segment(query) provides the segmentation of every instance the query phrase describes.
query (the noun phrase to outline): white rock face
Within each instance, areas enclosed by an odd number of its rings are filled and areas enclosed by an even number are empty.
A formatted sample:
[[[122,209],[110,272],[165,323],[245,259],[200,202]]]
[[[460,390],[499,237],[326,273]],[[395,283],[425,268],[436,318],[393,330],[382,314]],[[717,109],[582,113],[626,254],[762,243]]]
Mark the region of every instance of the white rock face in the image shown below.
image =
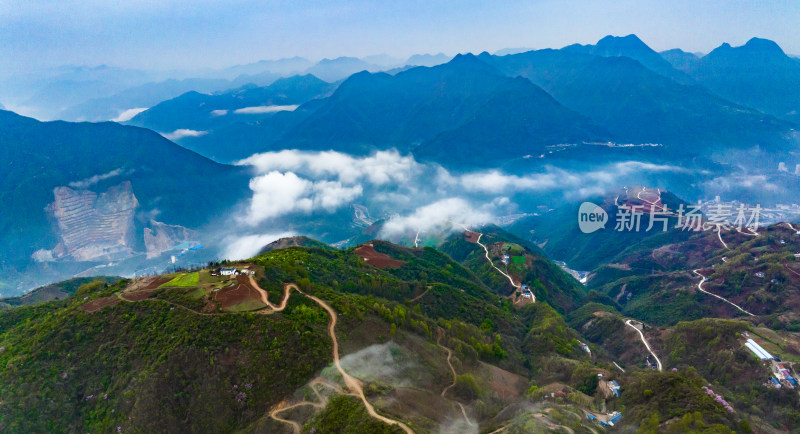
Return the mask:
[[[54,216],[59,243],[53,250],[38,250],[33,256],[36,261],[49,261],[63,259],[79,261],[112,261],[132,257],[136,234],[134,222],[135,211],[139,204],[133,193],[130,182],[126,181],[105,191],[99,195],[91,190],[76,190],[63,186],[54,188],[55,201],[46,208]]]
[[[153,220],[150,220],[149,227],[144,229],[144,240],[147,252],[146,257],[149,259],[157,257],[163,253],[172,249],[179,244],[196,238],[195,232],[182,226],[176,225],[171,225]]]

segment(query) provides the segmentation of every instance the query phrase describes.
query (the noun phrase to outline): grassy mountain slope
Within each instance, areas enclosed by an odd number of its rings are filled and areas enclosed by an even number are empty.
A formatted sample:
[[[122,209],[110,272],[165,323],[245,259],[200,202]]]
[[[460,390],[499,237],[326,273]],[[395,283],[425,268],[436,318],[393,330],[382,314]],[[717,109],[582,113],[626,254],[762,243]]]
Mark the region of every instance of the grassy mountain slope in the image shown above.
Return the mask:
[[[0,309],[33,304],[37,304],[67,298],[73,295],[79,287],[85,284],[97,281],[101,281],[107,283],[112,283],[121,279],[119,277],[101,276],[95,276],[91,277],[84,277],[74,278],[69,280],[48,285],[35,289],[22,296],[0,299]]]
[[[653,343],[679,371],[658,373],[629,366],[627,374],[613,374],[608,351],[595,343],[592,357],[578,349],[577,338],[585,339],[544,301],[518,308],[497,298],[472,272],[432,248],[414,249],[373,241],[373,250],[403,264],[379,269],[362,256],[364,249],[335,250],[297,247],[269,251],[247,262],[272,302],[279,303],[285,282],[296,282],[303,292],[325,301],[339,315],[336,327],[344,369],[361,380],[367,398],[381,415],[404,423],[417,433],[454,429],[494,430],[505,426],[511,432],[568,428],[576,432],[590,432],[589,411],[597,415],[604,400],[596,381],[599,372],[623,385],[622,398],[605,400],[608,408],[622,411],[624,430],[652,424],[662,430],[678,424],[714,424],[739,430],[745,420],[757,425],[776,414],[775,426],[786,426],[798,412],[781,400],[770,409],[744,395],[741,379],[726,380],[719,369],[685,367],[700,364],[698,349],[707,346],[722,358],[746,326],[720,324],[724,339],[714,339],[706,324],[680,325]],[[262,315],[255,311],[238,313],[220,309],[218,294],[225,294],[224,281],[202,270],[194,281],[189,274],[83,285],[72,298],[0,311],[0,428],[10,431],[186,431],[292,432],[290,425],[270,417],[270,412],[301,424],[303,432],[399,432],[396,428],[367,417],[361,400],[338,391],[342,378],[330,364],[332,355],[327,313],[313,300],[293,291],[283,311]],[[701,388],[708,382],[734,404],[738,414],[731,415]],[[751,363],[728,368],[752,369]]]
[[[578,307],[585,295],[585,291],[581,284],[549,259],[538,247],[494,225],[480,229],[484,234],[480,241],[490,249],[490,256],[494,265],[505,269],[514,278],[516,283],[529,285],[533,293],[537,298],[545,301],[563,313]],[[472,271],[497,294],[506,296],[513,292],[511,283],[493,268],[486,259],[484,250],[476,244],[467,242],[462,233],[453,236],[439,248]],[[524,262],[519,264],[511,263],[506,265],[501,262],[503,254],[524,257]]]

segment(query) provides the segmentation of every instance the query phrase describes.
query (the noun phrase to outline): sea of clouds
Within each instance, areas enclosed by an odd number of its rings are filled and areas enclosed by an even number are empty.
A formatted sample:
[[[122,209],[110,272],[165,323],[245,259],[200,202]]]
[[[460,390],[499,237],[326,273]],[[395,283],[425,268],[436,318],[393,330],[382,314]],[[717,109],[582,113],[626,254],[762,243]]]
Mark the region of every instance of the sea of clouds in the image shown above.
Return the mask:
[[[410,155],[403,155],[394,150],[380,151],[364,156],[357,156],[331,151],[310,151],[285,150],[256,154],[235,164],[251,168],[253,176],[249,184],[252,195],[236,217],[236,234],[225,237],[223,256],[229,258],[245,258],[257,253],[264,245],[277,238],[296,234],[285,224],[322,217],[345,210],[354,204],[366,205],[373,216],[386,216],[378,237],[388,239],[410,233],[441,233],[491,223],[501,216],[521,212],[520,205],[530,194],[554,195],[567,200],[577,200],[620,188],[620,181],[628,176],[658,175],[666,173],[689,173],[689,169],[675,166],[629,161],[605,164],[582,170],[569,170],[551,165],[543,165],[535,172],[523,175],[509,174],[497,169],[460,172],[451,171],[438,165],[420,162]]]

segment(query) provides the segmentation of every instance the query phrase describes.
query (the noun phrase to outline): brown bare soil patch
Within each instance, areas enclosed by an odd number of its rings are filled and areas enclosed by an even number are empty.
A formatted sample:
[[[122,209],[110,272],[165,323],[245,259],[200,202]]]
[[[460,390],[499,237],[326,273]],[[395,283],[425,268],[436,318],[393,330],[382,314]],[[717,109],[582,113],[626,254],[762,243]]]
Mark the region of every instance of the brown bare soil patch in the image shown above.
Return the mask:
[[[470,231],[466,231],[464,235],[465,237],[465,241],[472,243],[477,243],[479,238],[479,234],[475,232]]]
[[[158,287],[167,282],[168,282],[173,279],[167,277],[160,277],[154,279],[145,286],[142,290],[149,290],[158,288]]]
[[[237,276],[232,286],[225,287],[217,291],[213,292],[213,300],[219,302],[222,309],[230,309],[247,302],[255,307],[258,305],[264,306],[261,300],[260,292],[251,285],[249,277],[245,276]]]
[[[519,397],[525,390],[527,383],[526,379],[518,375],[502,369],[498,367],[481,362],[482,371],[487,374],[483,377],[489,380],[489,384],[495,397],[505,400]]]
[[[105,297],[92,300],[80,306],[80,310],[81,309],[88,313],[95,312],[109,306],[114,306],[122,301],[115,295],[113,296]]]
[[[354,252],[363,258],[368,264],[381,269],[388,268],[397,269],[408,262],[395,259],[385,254],[377,252],[371,245],[363,245],[354,250]]]
[[[158,291],[155,289],[151,289],[147,290],[142,290],[122,293],[121,295],[125,300],[134,302],[144,300],[150,297]]]
[[[631,270],[631,268],[629,264],[609,263],[607,266],[618,269],[623,270],[627,270],[625,271]]]

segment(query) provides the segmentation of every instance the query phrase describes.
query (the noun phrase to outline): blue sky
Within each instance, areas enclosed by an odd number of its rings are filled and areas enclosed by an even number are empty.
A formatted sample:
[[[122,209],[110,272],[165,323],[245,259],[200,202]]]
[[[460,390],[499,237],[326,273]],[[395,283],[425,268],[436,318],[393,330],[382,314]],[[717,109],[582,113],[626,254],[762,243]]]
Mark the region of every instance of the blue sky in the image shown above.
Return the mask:
[[[313,59],[346,55],[359,56],[382,53],[403,57],[416,53],[495,51],[505,47],[557,48],[574,42],[593,43],[607,34],[623,35],[635,33],[656,50],[678,47],[691,51],[709,51],[724,41],[739,46],[755,35],[777,41],[788,53],[800,53],[800,2],[795,0],[748,1],[742,0],[603,0],[453,1],[387,0],[383,1],[271,0],[254,1],[168,0],[0,0],[0,64],[6,72],[66,64],[105,64],[146,69],[178,69],[222,66],[297,55]]]

